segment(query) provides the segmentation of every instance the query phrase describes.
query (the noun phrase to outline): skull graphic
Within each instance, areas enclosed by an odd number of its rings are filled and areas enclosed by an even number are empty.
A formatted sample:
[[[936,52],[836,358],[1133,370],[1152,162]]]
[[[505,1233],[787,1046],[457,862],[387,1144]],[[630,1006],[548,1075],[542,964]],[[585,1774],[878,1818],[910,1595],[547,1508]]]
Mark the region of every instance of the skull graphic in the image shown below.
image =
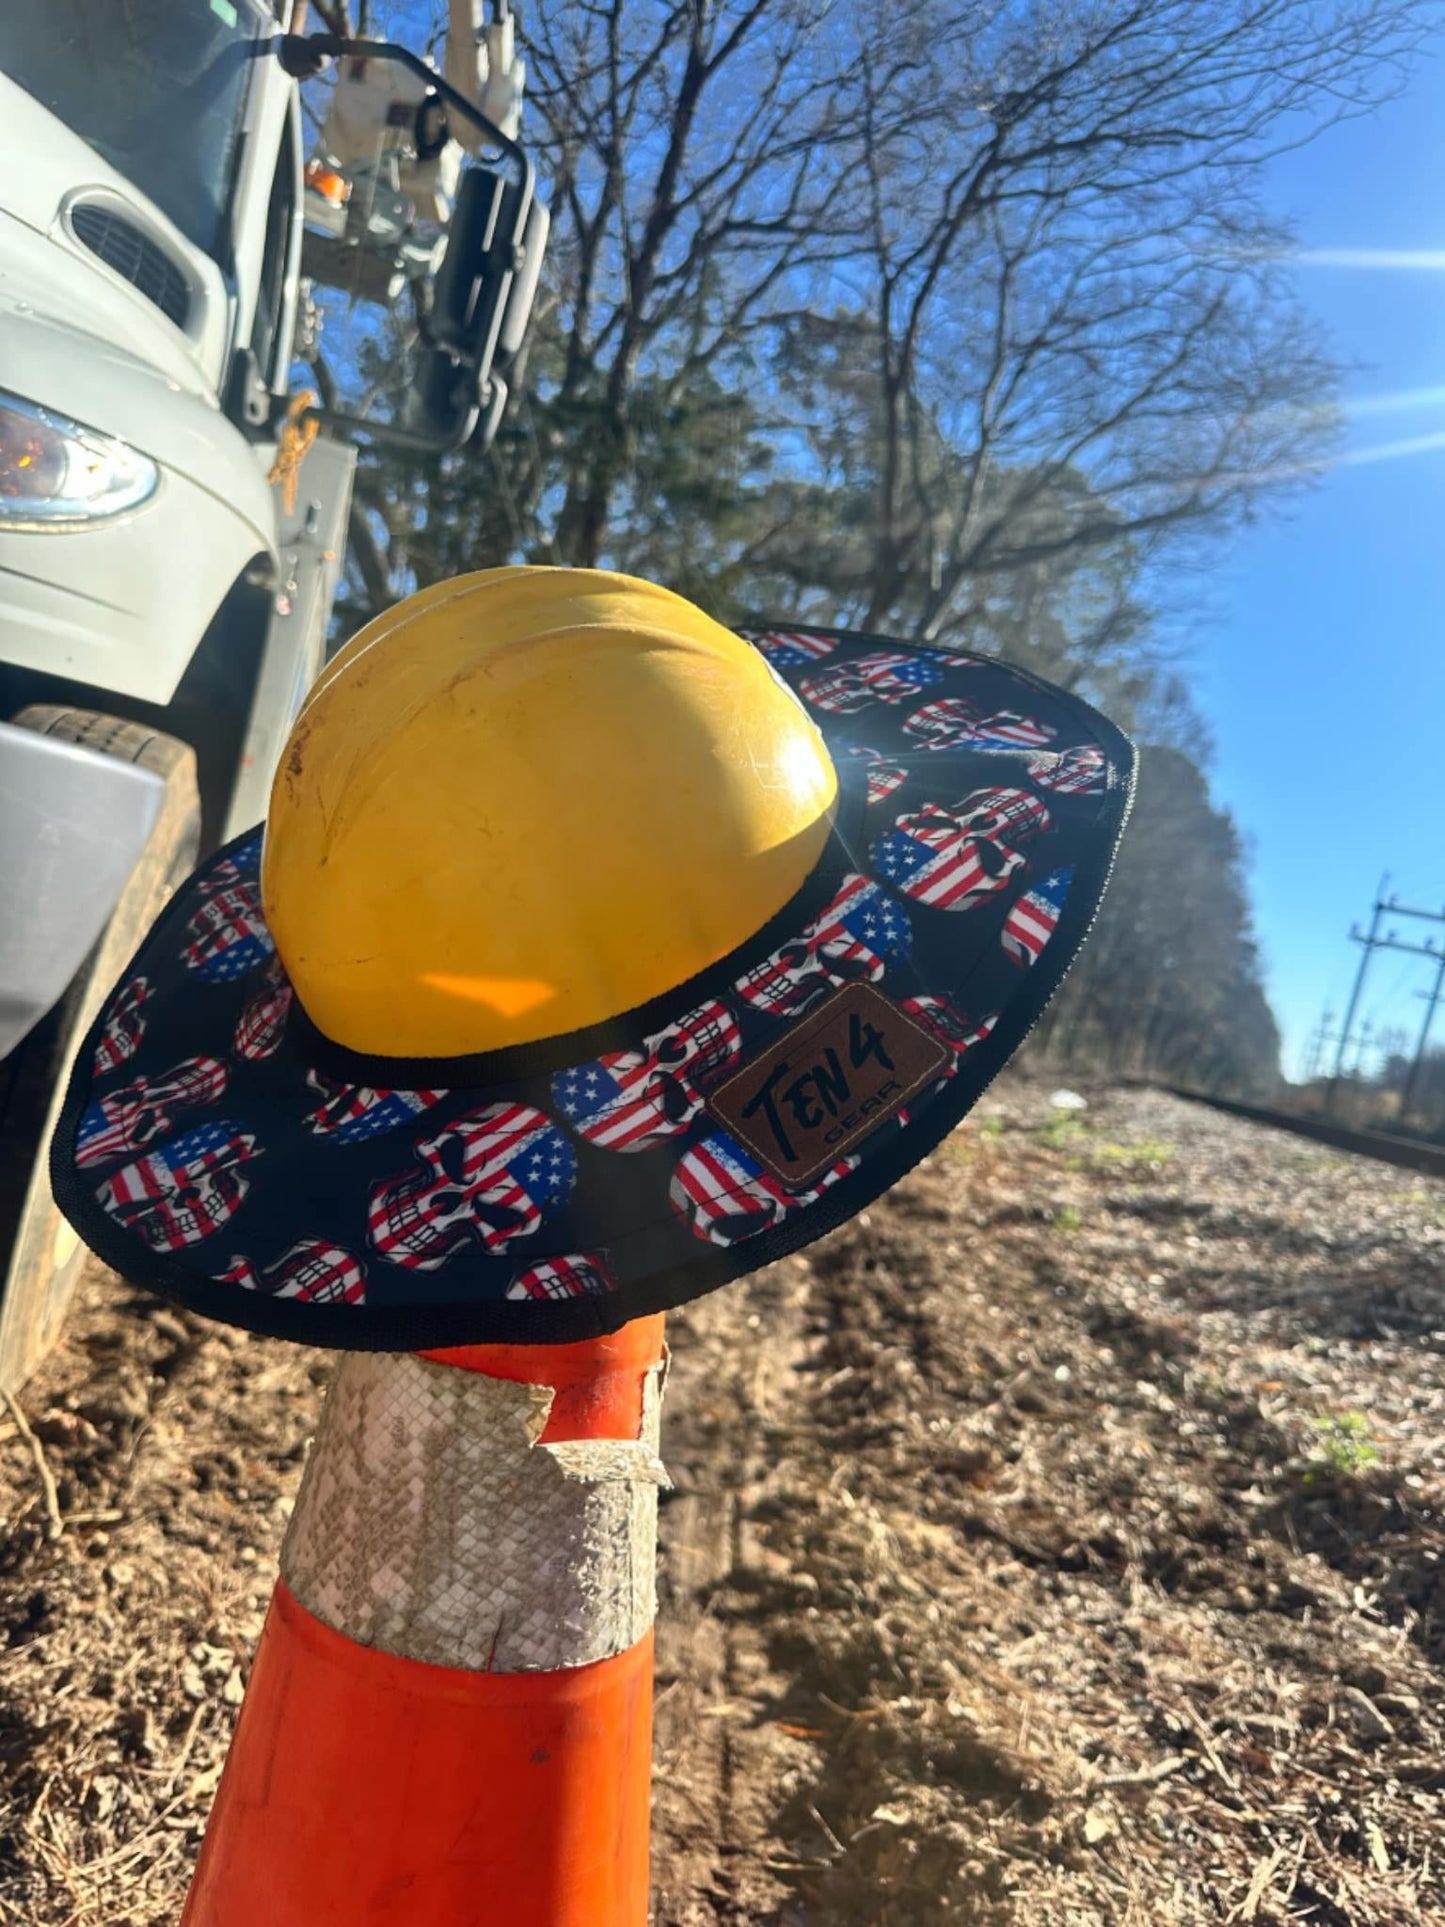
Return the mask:
[[[339,1303],[354,1305],[365,1303],[366,1266],[352,1252],[318,1239],[306,1238],[297,1241],[274,1263],[258,1272],[245,1255],[233,1255],[228,1269],[216,1275],[219,1282],[233,1283],[258,1294],[315,1303]]]
[[[913,935],[905,910],[868,879],[857,875],[848,877],[830,904],[799,935],[737,981],[737,992],[754,1008],[768,1015],[797,1018],[841,982],[882,979],[888,962],[907,956]]]
[[[390,1261],[421,1271],[437,1270],[461,1250],[479,1244],[488,1255],[500,1255],[531,1235],[568,1200],[576,1180],[577,1154],[560,1129],[542,1113],[521,1103],[496,1103],[466,1114],[434,1135],[418,1139],[413,1147],[422,1167],[372,1186],[368,1218],[370,1242]]]
[[[903,1000],[900,1007],[950,1051],[951,1059],[939,1078],[896,1113],[891,1123],[900,1128],[908,1124],[912,1113],[919,1103],[941,1091],[956,1073],[964,1056],[987,1037],[998,1023],[998,1012],[993,1013],[976,1023],[961,1013],[948,998],[923,995]]]
[[[514,1300],[533,1299],[564,1299],[585,1296],[603,1296],[617,1288],[608,1270],[603,1253],[573,1254],[543,1262],[519,1272],[508,1288],[507,1297]]]
[[[944,1078],[953,1076],[963,1055],[987,1037],[998,1021],[998,1012],[976,1022],[963,1015],[948,998],[925,995],[903,1000],[900,1007],[952,1052],[953,1061],[944,1072]]]
[[[798,689],[808,704],[834,714],[852,714],[877,704],[900,705],[943,678],[944,664],[924,658],[881,651],[802,678]]]
[[[118,990],[106,1011],[93,1061],[94,1074],[98,1077],[108,1074],[133,1056],[143,1037],[146,1021],[142,1008],[154,993],[148,979],[142,975],[131,979]]]
[[[200,894],[208,895],[220,889],[228,888],[246,879],[254,878],[259,874],[262,832],[257,830],[230,851],[228,855],[217,862],[197,881]]]
[[[1053,753],[1039,755],[1030,760],[1028,767],[1029,775],[1042,788],[1063,794],[1097,795],[1103,792],[1107,759],[1098,745],[1088,744]]]
[[[237,1055],[251,1061],[261,1061],[273,1055],[280,1045],[294,994],[278,958],[273,957],[262,973],[260,986],[245,1004],[233,1035],[233,1048]]]
[[[1037,961],[1055,931],[1072,881],[1073,866],[1066,866],[1050,873],[1017,899],[1010,909],[1001,934],[1002,948],[1011,961],[1027,969]]]
[[[249,1182],[237,1168],[258,1154],[255,1136],[237,1121],[227,1119],[200,1126],[113,1173],[96,1193],[102,1207],[157,1252],[176,1250],[209,1237],[232,1217],[249,1191]]]
[[[221,887],[212,888],[187,925],[191,941],[181,952],[185,965],[205,982],[220,983],[234,981],[271,957],[275,947],[261,911],[259,885],[243,879]]]
[[[323,1102],[305,1118],[312,1133],[340,1144],[354,1144],[367,1141],[411,1121],[449,1094],[444,1090],[406,1091],[347,1085],[333,1080],[313,1069],[306,1073],[307,1086],[323,1098]]]
[[[778,631],[763,633],[743,632],[777,670],[784,672],[803,669],[833,653],[837,645],[834,638]]]
[[[175,1113],[184,1109],[218,1102],[226,1089],[227,1071],[218,1060],[192,1056],[155,1079],[140,1078],[97,1100],[84,1111],[77,1128],[75,1162],[84,1169],[143,1148],[172,1128]]]
[[[860,1162],[854,1155],[841,1160],[805,1190],[792,1191],[759,1164],[749,1151],[727,1132],[718,1132],[689,1149],[677,1166],[670,1185],[671,1204],[700,1240],[727,1247],[747,1240],[781,1223],[791,1211],[812,1203]]]
[[[916,813],[899,817],[893,828],[874,844],[871,857],[878,872],[903,893],[928,906],[953,911],[969,909],[1002,891],[1028,859],[1023,846],[1049,828],[1049,814],[1040,800],[1027,791],[1000,788],[976,791],[949,810],[931,804]]]
[[[713,1000],[694,1009],[666,1029],[644,1038],[639,1049],[610,1053],[587,1064],[558,1073],[553,1080],[553,1100],[562,1114],[588,1141],[602,1148],[628,1152],[642,1149],[684,1128],[702,1107],[705,1092],[741,1055],[741,1042],[736,1020],[726,1005]]]
[[[880,752],[865,746],[849,746],[838,753],[849,761],[866,763],[867,769],[867,802],[870,806],[885,799],[896,791],[907,779],[907,769],[884,758]]]
[[[1002,711],[983,718],[974,704],[963,698],[947,698],[924,705],[904,722],[904,733],[919,738],[924,747],[931,750],[1041,748],[1058,733],[1052,726],[1013,711]]]

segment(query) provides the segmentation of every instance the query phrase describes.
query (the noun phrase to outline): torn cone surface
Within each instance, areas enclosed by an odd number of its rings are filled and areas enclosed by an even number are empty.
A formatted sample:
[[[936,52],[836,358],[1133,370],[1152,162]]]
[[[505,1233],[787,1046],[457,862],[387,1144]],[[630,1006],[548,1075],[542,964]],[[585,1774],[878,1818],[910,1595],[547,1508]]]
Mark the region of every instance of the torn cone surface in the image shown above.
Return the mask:
[[[345,1360],[330,1396],[282,1555],[282,1570],[184,1918],[184,1927],[301,1927],[323,1922],[468,1927],[507,1921],[534,1927],[641,1927],[646,1918],[654,1592],[661,1318],[598,1342],[529,1353],[527,1370],[560,1378],[561,1387],[483,1374],[510,1369],[504,1354],[457,1354],[463,1367],[413,1356],[357,1355]]]

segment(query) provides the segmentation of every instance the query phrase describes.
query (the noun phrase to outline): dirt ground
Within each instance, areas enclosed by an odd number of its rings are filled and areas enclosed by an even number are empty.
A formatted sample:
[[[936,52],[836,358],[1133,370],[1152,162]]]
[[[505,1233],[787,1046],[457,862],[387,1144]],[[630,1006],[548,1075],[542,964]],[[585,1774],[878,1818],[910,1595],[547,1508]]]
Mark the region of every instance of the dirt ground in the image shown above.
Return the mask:
[[[1131,1927],[1132,1923],[1245,1922],[1394,1927],[1438,1919],[1445,1897],[1445,1184],[1338,1154],[1150,1092],[1086,1088],[1087,1112],[1056,1110],[1050,1084],[1015,1075],[891,1198],[819,1246],[676,1316],[664,1451],[677,1487],[663,1508],[654,1927]],[[158,1927],[175,1922],[240,1695],[328,1363],[323,1356],[209,1327],[96,1275],[60,1351],[22,1398],[34,1442],[0,1409],[0,1921],[39,1927]]]

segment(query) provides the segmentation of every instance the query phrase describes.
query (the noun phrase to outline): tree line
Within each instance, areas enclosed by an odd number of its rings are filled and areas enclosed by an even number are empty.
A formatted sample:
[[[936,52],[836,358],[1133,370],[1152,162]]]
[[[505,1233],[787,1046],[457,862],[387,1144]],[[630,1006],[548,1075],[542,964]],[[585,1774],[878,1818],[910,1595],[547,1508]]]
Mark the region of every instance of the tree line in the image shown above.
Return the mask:
[[[1244,1089],[1273,1081],[1279,1043],[1261,986],[1237,830],[1208,797],[1205,741],[1171,646],[1194,573],[1261,506],[1302,485],[1331,444],[1335,369],[1291,288],[1288,233],[1263,210],[1261,176],[1270,156],[1378,103],[1406,76],[1427,19],[1417,0],[918,0],[882,14],[858,0],[534,0],[522,22],[530,66],[527,127],[554,215],[548,275],[508,418],[491,451],[428,462],[373,450],[362,459],[346,612],[358,621],[414,586],[506,559],[608,566],[663,580],[728,619],[836,622],[933,646],[1001,654],[1097,701],[1144,746],[1139,802],[1103,916],[1038,1040],[1055,1056]],[[382,387],[406,345],[399,318],[353,363]],[[373,6],[373,29],[416,24],[415,0]]]

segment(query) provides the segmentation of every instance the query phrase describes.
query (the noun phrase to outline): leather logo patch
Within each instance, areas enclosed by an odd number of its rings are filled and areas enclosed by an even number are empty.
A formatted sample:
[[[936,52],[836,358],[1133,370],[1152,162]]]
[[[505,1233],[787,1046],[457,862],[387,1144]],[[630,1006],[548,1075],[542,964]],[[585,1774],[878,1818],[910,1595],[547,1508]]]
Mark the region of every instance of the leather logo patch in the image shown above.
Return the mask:
[[[911,1096],[945,1071],[951,1061],[948,1049],[869,983],[854,983],[841,990],[710,1094],[707,1107],[771,1174],[793,1189],[806,1186],[904,1105]]]

